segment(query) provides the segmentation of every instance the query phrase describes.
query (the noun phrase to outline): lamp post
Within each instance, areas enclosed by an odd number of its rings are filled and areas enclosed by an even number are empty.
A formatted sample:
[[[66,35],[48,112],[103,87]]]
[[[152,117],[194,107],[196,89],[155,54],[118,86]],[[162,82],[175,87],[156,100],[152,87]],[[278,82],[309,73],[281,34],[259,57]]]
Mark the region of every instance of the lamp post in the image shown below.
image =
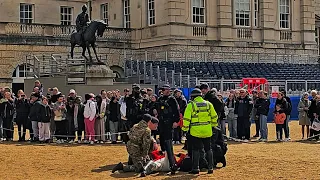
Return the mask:
[[[92,18],[92,0],[88,0],[88,4],[89,14],[90,21]]]

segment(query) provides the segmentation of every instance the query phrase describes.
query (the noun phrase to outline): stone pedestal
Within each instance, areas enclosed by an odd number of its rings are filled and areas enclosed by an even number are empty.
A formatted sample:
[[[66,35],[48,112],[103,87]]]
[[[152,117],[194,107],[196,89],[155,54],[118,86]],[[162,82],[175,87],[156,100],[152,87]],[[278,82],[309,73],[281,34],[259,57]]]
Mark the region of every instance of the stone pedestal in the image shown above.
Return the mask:
[[[113,85],[113,81],[116,76],[116,75],[108,66],[104,65],[92,65],[87,67],[86,76],[86,84],[89,85]]]

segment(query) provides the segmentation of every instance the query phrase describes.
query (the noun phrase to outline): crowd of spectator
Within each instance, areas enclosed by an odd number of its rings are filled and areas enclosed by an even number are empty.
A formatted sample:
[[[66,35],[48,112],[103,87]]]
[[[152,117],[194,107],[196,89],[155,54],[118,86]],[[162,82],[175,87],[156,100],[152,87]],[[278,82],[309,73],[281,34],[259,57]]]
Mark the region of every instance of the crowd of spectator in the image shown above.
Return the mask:
[[[153,116],[158,117],[157,110],[158,98],[162,95],[160,90],[156,95],[152,88],[140,89],[139,85],[133,86],[132,90],[129,89],[109,91],[102,90],[96,95],[92,93],[84,95],[84,99],[72,88],[67,95],[62,94],[58,88],[48,88],[48,93],[44,95],[44,88],[39,81],[35,81],[34,89],[29,98],[21,89],[15,96],[12,92],[10,88],[0,88],[0,112],[1,116],[0,121],[0,135],[1,141],[13,141],[14,124],[16,124],[18,128],[19,141],[27,141],[45,143],[53,142],[62,143],[104,143],[108,141],[115,145],[120,140],[125,143],[128,141],[127,133],[140,117],[135,114],[143,114],[147,113]],[[256,126],[256,132],[254,138],[260,137],[260,141],[268,141],[268,132],[267,119],[269,111],[270,103],[267,92],[262,91],[258,92],[254,91],[250,96],[245,89],[236,90],[232,90],[226,100],[215,88],[211,89],[207,84],[202,84],[196,87],[202,91],[204,99],[212,103],[218,115],[219,126],[226,136],[226,121],[228,125],[229,137],[236,140],[247,142],[251,139],[250,134],[250,128],[251,122],[255,122]],[[318,134],[318,132],[310,128],[313,122],[318,119],[320,112],[320,97],[315,90],[311,92],[312,99],[309,101],[309,94],[305,93],[301,99],[298,106],[299,116],[299,123],[302,127],[302,138],[307,138]],[[292,109],[292,105],[289,97],[287,97],[285,91],[281,91],[278,95],[273,112],[278,141],[290,141],[290,137],[289,122]],[[181,90],[176,89],[171,92],[178,104],[180,113],[182,119],[184,111],[187,105],[187,101]],[[181,130],[181,124],[173,129],[173,144],[181,144],[184,135]],[[28,129],[30,133],[30,138],[26,139],[26,130]],[[138,99],[139,106],[136,110],[136,105],[137,101],[132,99]],[[157,131],[153,131],[152,134],[157,138]],[[282,138],[283,131],[285,138]],[[131,98],[135,96],[139,98]],[[137,117],[129,117],[133,115]]]

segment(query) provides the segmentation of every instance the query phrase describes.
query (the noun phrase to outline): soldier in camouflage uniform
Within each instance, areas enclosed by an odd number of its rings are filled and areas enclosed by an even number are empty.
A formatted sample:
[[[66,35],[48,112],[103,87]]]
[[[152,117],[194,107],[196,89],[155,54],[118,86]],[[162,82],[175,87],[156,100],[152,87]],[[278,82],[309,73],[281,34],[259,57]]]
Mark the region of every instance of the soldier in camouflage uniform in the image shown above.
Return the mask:
[[[124,166],[121,162],[116,166],[113,168],[112,173],[119,170],[123,170],[125,172],[134,172],[141,173],[142,178],[143,177],[145,176],[144,166],[149,158],[150,149],[154,147],[150,147],[154,140],[151,136],[151,130],[156,130],[158,125],[158,119],[155,118],[150,116],[149,114],[145,114],[140,122],[132,127],[129,134],[129,139],[130,139],[127,144],[127,151],[131,159],[132,159],[133,165]]]

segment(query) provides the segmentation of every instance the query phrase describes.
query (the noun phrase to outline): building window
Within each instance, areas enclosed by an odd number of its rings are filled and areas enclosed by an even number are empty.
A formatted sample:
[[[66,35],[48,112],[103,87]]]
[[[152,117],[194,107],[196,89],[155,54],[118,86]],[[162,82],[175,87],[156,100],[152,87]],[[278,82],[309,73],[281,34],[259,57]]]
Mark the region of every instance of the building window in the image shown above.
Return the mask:
[[[23,64],[21,65],[19,65],[14,71],[12,75],[13,78],[19,78],[32,77],[32,75],[33,69],[31,65]]]
[[[33,5],[31,4],[20,4],[20,23],[25,23],[29,24],[33,23]]]
[[[60,9],[61,25],[68,26],[70,26],[72,22],[72,7],[61,7]]]
[[[205,0],[193,0],[192,3],[192,11],[193,19],[193,23],[200,24],[204,24],[205,22]]]
[[[250,26],[250,0],[235,0],[235,17],[236,23],[235,21],[236,26]]]
[[[283,29],[287,29],[289,28],[290,14],[290,0],[279,0],[279,10],[280,8],[279,12],[280,18],[279,16],[280,20],[280,28]]]
[[[124,16],[124,28],[130,28],[130,0],[123,0]]]
[[[257,27],[259,26],[259,20],[258,22],[259,12],[259,0],[254,0],[254,26]]]
[[[155,4],[154,0],[148,0],[148,25],[154,25],[155,23]]]
[[[104,22],[108,24],[108,3],[104,3],[106,4],[102,4],[101,7],[101,20],[102,18]]]

